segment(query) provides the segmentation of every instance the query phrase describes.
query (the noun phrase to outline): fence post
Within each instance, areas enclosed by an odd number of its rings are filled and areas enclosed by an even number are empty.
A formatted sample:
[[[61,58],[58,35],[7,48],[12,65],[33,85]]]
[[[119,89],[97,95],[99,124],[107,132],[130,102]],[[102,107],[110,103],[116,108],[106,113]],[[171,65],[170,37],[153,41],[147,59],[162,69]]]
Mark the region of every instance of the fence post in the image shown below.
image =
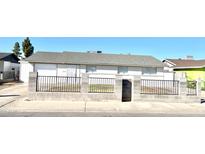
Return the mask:
[[[201,78],[197,79],[196,86],[196,92],[197,96],[201,96],[201,79],[199,79]]]
[[[88,93],[89,85],[89,75],[85,73],[83,73],[82,76],[82,82],[81,89],[81,93]]]
[[[134,76],[133,92],[134,95],[133,98],[135,102],[137,100],[140,99],[141,87],[141,80],[140,76]]]
[[[36,81],[37,79],[37,74],[38,76],[37,72],[30,72],[29,75],[29,85],[28,83],[29,88],[28,86],[29,92],[36,92],[37,88],[36,90],[37,87],[37,83]]]
[[[122,99],[122,76],[120,75],[116,75],[115,83],[115,87],[114,92],[116,96],[116,99],[119,101],[123,100]]]
[[[3,72],[0,72],[0,80],[3,80]]]
[[[179,82],[180,87],[179,88],[179,95],[182,96],[187,96],[187,82],[185,78],[181,78]]]

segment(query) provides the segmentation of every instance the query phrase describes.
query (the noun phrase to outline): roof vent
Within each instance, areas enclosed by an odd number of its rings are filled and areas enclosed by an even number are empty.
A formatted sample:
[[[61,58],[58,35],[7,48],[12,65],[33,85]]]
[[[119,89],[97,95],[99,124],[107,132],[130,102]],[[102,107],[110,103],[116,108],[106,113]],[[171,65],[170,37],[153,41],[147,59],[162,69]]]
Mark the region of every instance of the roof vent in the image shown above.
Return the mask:
[[[87,53],[102,53],[102,51],[87,51]]]
[[[194,59],[193,56],[187,55],[186,59],[189,60],[193,60]]]

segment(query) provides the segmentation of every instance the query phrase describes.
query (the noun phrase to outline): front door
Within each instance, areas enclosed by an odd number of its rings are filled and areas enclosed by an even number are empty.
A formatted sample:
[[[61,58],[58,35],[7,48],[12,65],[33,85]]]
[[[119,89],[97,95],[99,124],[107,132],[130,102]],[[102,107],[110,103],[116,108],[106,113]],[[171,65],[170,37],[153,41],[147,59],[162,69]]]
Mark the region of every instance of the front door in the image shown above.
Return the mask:
[[[123,79],[122,82],[122,101],[124,102],[131,101],[131,98],[132,94],[131,96],[132,90],[132,85],[131,81]]]

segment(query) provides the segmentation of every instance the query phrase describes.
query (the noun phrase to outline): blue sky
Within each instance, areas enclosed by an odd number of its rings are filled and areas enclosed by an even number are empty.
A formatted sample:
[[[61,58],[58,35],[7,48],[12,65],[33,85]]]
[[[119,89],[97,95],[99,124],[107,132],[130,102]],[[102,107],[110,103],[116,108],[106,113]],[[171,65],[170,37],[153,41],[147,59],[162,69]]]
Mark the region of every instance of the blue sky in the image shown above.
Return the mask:
[[[195,59],[205,59],[205,38],[168,38],[170,37],[164,38],[159,38],[155,37],[151,38],[125,37],[66,37],[30,37],[32,43],[36,51],[80,51],[84,52],[90,50],[100,50],[106,53],[121,53],[128,54],[126,53],[145,55],[152,55],[157,58],[161,59],[168,58],[184,58],[188,55],[193,55]],[[11,52],[15,42],[17,41],[21,44],[24,38],[22,37],[0,37],[0,52]]]

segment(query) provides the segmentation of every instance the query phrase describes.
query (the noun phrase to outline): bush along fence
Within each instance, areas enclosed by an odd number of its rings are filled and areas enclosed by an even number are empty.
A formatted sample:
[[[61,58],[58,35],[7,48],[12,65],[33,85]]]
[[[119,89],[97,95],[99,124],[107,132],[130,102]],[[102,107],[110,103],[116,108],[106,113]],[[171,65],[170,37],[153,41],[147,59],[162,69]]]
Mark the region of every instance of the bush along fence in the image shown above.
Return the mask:
[[[200,81],[189,81],[183,80],[179,81],[167,80],[154,80],[142,79],[137,76],[130,76],[129,75],[130,79],[125,79],[123,75],[117,75],[113,78],[91,77],[87,74],[81,74],[81,77],[73,77],[51,76],[38,76],[36,72],[31,72],[29,78],[29,100],[53,100],[60,101],[58,100],[75,101],[122,101],[124,97],[130,97],[130,100],[136,102],[150,101],[155,102],[155,101],[172,102],[200,102],[201,85]],[[122,84],[128,82],[123,82],[124,80],[128,80],[129,86]]]

